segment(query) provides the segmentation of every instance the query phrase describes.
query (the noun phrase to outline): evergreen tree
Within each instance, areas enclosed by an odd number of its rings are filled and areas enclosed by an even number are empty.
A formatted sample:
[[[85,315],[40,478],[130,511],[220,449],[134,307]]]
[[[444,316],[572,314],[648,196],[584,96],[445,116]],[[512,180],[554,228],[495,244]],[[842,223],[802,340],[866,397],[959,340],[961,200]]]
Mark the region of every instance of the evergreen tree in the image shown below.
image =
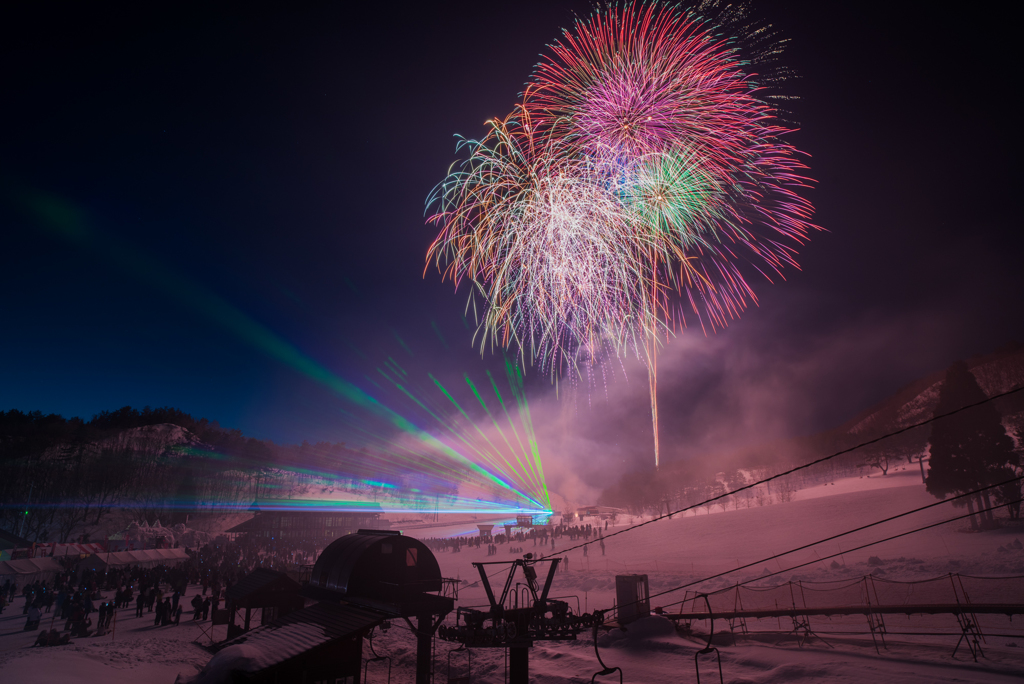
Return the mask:
[[[932,427],[930,468],[926,482],[926,490],[938,498],[963,493],[1012,478],[1014,467],[1019,464],[1019,457],[1013,449],[1013,443],[1003,427],[1000,414],[993,404],[986,403],[935,422]],[[965,363],[959,360],[948,369],[940,393],[936,414],[943,414],[984,400],[986,396]],[[991,497],[988,490],[965,500],[970,513],[972,528],[978,529],[979,525],[974,512],[976,503],[979,511],[991,507]],[[994,524],[993,512],[989,510],[981,514],[982,526],[988,527]]]

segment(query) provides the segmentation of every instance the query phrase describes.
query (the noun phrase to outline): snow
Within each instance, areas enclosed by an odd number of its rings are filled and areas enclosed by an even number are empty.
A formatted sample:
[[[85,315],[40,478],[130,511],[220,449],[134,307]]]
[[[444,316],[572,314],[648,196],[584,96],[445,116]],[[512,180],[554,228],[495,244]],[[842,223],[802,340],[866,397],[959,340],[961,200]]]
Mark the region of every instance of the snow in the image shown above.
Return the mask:
[[[933,415],[939,399],[941,383],[936,383],[929,387],[912,400],[905,404],[898,410],[896,426],[900,428],[928,419]]]
[[[845,530],[937,501],[925,492],[916,465],[905,470],[849,478],[795,492],[791,502],[676,516],[606,539],[606,556],[595,543],[586,558],[564,536],[556,541],[555,554],[569,558],[569,568],[555,575],[553,596],[578,596],[583,611],[613,607],[615,574],[648,573],[652,594],[759,560]],[[780,620],[747,621],[750,630],[770,632],[717,644],[726,681],[755,684],[778,682],[887,683],[1018,682],[1024,677],[1024,635],[1019,616],[1012,622],[1002,615],[981,617],[987,636],[983,657],[975,664],[963,648],[951,659],[957,636],[917,636],[892,634],[932,628],[952,634],[958,630],[953,616],[898,616],[887,617],[888,645],[877,654],[870,635],[831,635],[832,631],[865,631],[865,618],[811,618],[811,627],[825,637],[800,646]],[[853,580],[872,573],[887,580],[922,580],[959,572],[970,576],[1024,576],[1024,552],[1013,543],[1024,538],[1024,526],[1008,526],[984,533],[968,533],[966,520],[855,551],[855,546],[965,513],[947,503],[923,512],[773,560],[701,585],[702,590],[714,590],[808,561],[812,564],[763,581],[768,584],[800,579],[805,582]],[[0,673],[10,682],[173,682],[179,673],[188,676],[211,660],[210,654],[190,641],[199,636],[199,627],[186,618],[179,627],[153,628],[150,613],[140,621],[120,614],[116,637],[77,639],[70,646],[29,649],[38,632],[22,632],[21,599],[0,616]],[[626,628],[606,633],[599,638],[600,655],[608,665],[622,667],[625,683],[664,684],[695,680],[694,656],[703,646],[706,623],[694,622],[695,633],[685,637],[664,618],[653,616]],[[586,682],[599,667],[589,632],[575,642],[536,644],[530,654],[531,680],[544,684]],[[459,605],[479,605],[487,602],[471,562],[512,560],[507,545],[501,545],[497,556],[486,556],[486,548],[436,553],[444,576],[463,578]],[[386,634],[376,633],[375,650],[393,657],[393,683],[413,682],[415,647],[413,636],[399,619]],[[504,651],[497,649],[472,649],[473,682],[503,682]],[[448,654],[457,645],[438,641],[435,660],[436,681],[446,681]],[[473,527],[466,522],[462,526],[409,530],[416,537],[447,536]],[[701,681],[718,681],[713,655],[701,656]],[[684,599],[684,591],[652,599],[652,605],[670,606]],[[368,682],[384,681],[383,666],[370,664]],[[552,549],[526,541],[523,551],[542,554]],[[452,656],[453,673],[466,666],[463,655]],[[626,528],[629,519],[609,528],[606,535]],[[1006,596],[1005,601],[1024,601],[1024,596]],[[716,633],[728,626],[716,619]],[[596,681],[617,681],[615,674]]]
[[[67,646],[31,647],[41,629],[58,629],[63,626],[53,612],[43,614],[39,630],[24,632],[25,617],[22,613],[23,599],[19,596],[0,616],[0,681],[9,682],[74,684],[80,682],[102,682],[106,684],[133,684],[139,682],[174,682],[179,673],[193,674],[210,660],[210,653],[192,641],[199,639],[206,645],[210,642],[201,630],[210,628],[210,621],[195,623],[188,612],[183,613],[180,626],[153,627],[154,613],[145,612],[142,618],[135,618],[134,601],[131,608],[119,610],[114,631],[102,637],[76,638]],[[187,609],[192,596],[202,590],[197,586],[190,586],[181,601]],[[217,625],[217,636],[222,639],[227,627]],[[111,599],[113,593],[107,592],[104,596]]]

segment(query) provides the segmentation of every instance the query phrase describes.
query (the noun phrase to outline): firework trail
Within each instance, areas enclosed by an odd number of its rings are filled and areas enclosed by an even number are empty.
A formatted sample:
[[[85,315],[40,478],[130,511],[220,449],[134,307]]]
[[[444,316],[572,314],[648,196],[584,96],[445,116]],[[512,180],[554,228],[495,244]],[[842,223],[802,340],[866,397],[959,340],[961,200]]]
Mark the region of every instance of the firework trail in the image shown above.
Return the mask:
[[[652,2],[604,6],[563,34],[537,66],[519,103],[508,117],[488,121],[489,131],[481,140],[461,140],[459,150],[467,155],[427,199],[435,211],[428,219],[441,229],[427,256],[457,287],[466,279],[488,305],[479,330],[481,350],[489,343],[514,349],[555,376],[586,363],[599,363],[605,354],[632,354],[646,362],[649,370],[656,465],[659,460],[657,413],[657,352],[662,340],[685,326],[688,308],[705,331],[723,328],[757,298],[743,272],[752,269],[770,279],[795,263],[795,248],[808,238],[812,205],[797,193],[810,184],[796,150],[781,138],[790,131],[779,123],[765,88],[784,72],[770,64],[780,49],[767,29],[746,23],[745,9],[728,6],[710,20],[706,3],[694,11]]]

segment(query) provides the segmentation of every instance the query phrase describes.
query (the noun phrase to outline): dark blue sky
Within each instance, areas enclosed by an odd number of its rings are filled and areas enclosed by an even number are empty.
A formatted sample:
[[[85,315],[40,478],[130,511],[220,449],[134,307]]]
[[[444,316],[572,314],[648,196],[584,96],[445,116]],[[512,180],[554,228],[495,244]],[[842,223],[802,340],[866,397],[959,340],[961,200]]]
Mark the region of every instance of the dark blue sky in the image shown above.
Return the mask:
[[[202,301],[210,296],[229,305],[335,373],[357,383],[390,354],[417,374],[450,377],[495,366],[501,359],[475,354],[460,315],[466,299],[432,272],[422,277],[425,250],[435,232],[423,222],[423,200],[454,158],[454,134],[481,135],[485,119],[509,111],[538,54],[587,3],[429,4],[277,10],[150,4],[117,9],[71,8],[45,3],[8,3],[0,12],[0,69],[3,84],[0,228],[0,407],[86,416],[125,405],[170,405],[276,441],[347,439],[336,415],[345,404],[320,384],[267,354]],[[1011,204],[1017,193],[1019,137],[1009,118],[1013,86],[1010,28],[993,16],[894,9],[890,3],[754,3],[791,42],[785,60],[801,74],[786,89],[801,98],[792,111],[803,128],[790,139],[811,155],[816,221],[830,232],[815,235],[784,284],[754,283],[763,305],[711,340],[691,330],[662,380],[665,431],[680,443],[694,438],[688,415],[696,404],[719,401],[723,420],[737,410],[734,400],[715,399],[727,377],[763,389],[766,373],[787,392],[776,421],[782,433],[827,428],[925,372],[1023,337],[1020,221]],[[71,238],[26,209],[27,196],[79,210],[89,233]],[[544,401],[553,390],[544,379],[530,380],[530,395]],[[745,358],[758,372],[737,375]]]

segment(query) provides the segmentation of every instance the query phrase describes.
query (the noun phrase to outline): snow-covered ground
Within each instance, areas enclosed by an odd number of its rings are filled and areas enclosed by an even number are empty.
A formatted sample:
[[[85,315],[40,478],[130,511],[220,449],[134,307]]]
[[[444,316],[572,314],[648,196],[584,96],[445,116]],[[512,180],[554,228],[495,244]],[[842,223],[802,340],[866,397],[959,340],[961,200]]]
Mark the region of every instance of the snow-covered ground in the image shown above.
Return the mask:
[[[791,502],[676,516],[606,539],[605,556],[595,543],[586,557],[563,537],[556,541],[555,551],[569,560],[568,569],[558,572],[553,588],[554,596],[578,596],[583,611],[613,606],[615,574],[647,573],[652,594],[756,561],[824,537],[936,501],[924,491],[919,472],[909,469],[888,474],[851,478],[797,492]],[[837,631],[865,631],[865,618],[811,618],[811,627],[825,637],[803,645],[779,632],[780,620],[748,621],[750,631],[776,631],[719,646],[725,682],[765,683],[774,682],[1018,682],[1024,678],[1024,631],[1020,619],[991,616],[981,620],[987,634],[983,657],[976,665],[962,646],[955,660],[950,656],[958,637],[895,635],[895,631],[958,631],[953,616],[918,617],[892,616],[886,648],[877,653],[869,635],[832,635]],[[965,520],[853,552],[853,547],[965,513],[947,504],[707,582],[699,588],[711,591],[812,560],[811,565],[784,573],[764,582],[804,581],[813,582],[858,578],[871,572],[881,579],[903,581],[926,579],[953,572],[982,576],[1024,575],[1024,553],[1013,542],[1024,539],[1024,525],[982,533],[968,533]],[[178,627],[153,628],[150,619],[121,618],[115,638],[80,639],[70,646],[28,649],[36,634],[19,631],[23,623],[19,601],[0,618],[0,673],[4,682],[173,682],[177,672],[190,674],[210,656],[192,642],[199,629],[189,621]],[[666,619],[656,616],[599,637],[601,656],[608,665],[622,667],[625,682],[654,684],[696,681],[693,656],[705,644],[698,636],[682,637]],[[532,680],[542,683],[586,682],[599,668],[588,633],[573,643],[538,643],[531,651]],[[506,544],[496,556],[486,556],[486,548],[437,554],[445,576],[461,577],[460,606],[485,603],[472,561],[512,560]],[[375,638],[376,651],[394,657],[392,682],[412,682],[415,649],[411,633],[397,620],[390,631]],[[473,649],[473,682],[503,682],[503,650]],[[450,644],[438,641],[435,664],[438,682],[446,681]],[[657,597],[651,603],[677,611],[684,591]],[[453,528],[411,530],[413,537],[449,536]],[[702,660],[701,681],[717,681],[713,659]],[[551,548],[524,543],[524,552],[551,553]],[[368,682],[384,681],[385,674],[370,666]],[[466,666],[463,655],[453,657],[454,674]],[[1024,602],[1024,592],[1002,598],[1008,602]],[[608,529],[609,535],[628,526],[628,519]],[[706,630],[706,623],[696,622],[695,632]]]
[[[154,613],[145,612],[141,618],[135,618],[135,608],[119,610],[115,630],[103,637],[75,639],[67,646],[32,648],[40,630],[22,631],[26,620],[22,613],[23,599],[17,597],[13,605],[7,607],[0,617],[0,681],[13,684],[70,684],[102,682],[106,684],[145,682],[173,682],[179,672],[193,673],[210,659],[210,654],[192,641],[204,638],[201,629],[210,630],[210,621],[194,623],[189,612],[183,613],[179,626],[153,627]],[[39,629],[61,628],[60,620],[51,613],[43,615]],[[202,589],[191,585],[182,601],[187,611],[193,595]],[[218,625],[218,637],[223,638],[226,628]],[[111,598],[113,593],[108,592],[104,597]]]

